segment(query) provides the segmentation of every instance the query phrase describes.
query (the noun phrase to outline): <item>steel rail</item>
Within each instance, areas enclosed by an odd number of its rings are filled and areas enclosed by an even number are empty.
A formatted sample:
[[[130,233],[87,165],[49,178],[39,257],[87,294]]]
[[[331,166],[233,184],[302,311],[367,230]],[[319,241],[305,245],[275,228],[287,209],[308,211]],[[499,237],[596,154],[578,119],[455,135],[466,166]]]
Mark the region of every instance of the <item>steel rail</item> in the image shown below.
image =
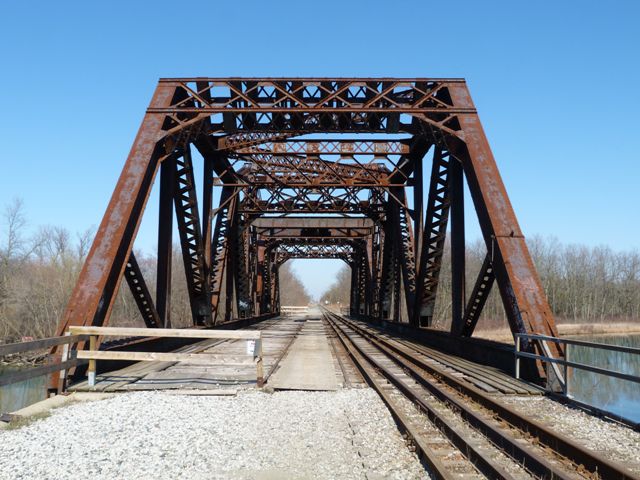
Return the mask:
[[[557,455],[589,471],[589,475],[594,475],[609,479],[639,479],[639,477],[623,466],[610,461],[576,444],[565,437],[532,420],[528,419],[480,391],[440,369],[421,360],[415,355],[429,356],[417,348],[403,344],[403,348],[377,336],[347,319],[332,312],[328,313],[338,319],[364,338],[398,364],[419,383],[440,399],[462,414],[471,425],[478,428],[500,446],[508,446],[510,451],[505,451],[510,457],[514,453],[527,460],[526,466],[530,471],[535,466],[536,473],[546,478],[567,478],[563,472],[559,471],[535,452],[525,451],[525,447],[510,439],[503,431],[488,424],[468,407],[468,400],[470,399],[525,435],[531,437],[550,449]],[[445,391],[432,380],[426,378],[415,367],[422,369],[464,396],[464,401],[460,401]],[[410,353],[407,349],[415,350]]]
[[[441,381],[482,406],[492,411],[502,419],[521,431],[527,432],[534,437],[541,443],[557,452],[564,457],[568,458],[590,470],[602,474],[606,474],[605,478],[634,479],[640,479],[640,476],[634,474],[622,466],[611,461],[575,443],[563,435],[553,431],[536,421],[528,418],[511,409],[467,382],[461,380],[441,369],[416,357],[416,353],[422,356],[431,357],[430,353],[422,347],[409,342],[398,340],[390,341],[356,325],[343,318],[343,321],[349,322],[354,328],[359,329],[375,341],[380,343],[420,368],[438,377]]]
[[[376,371],[377,367],[366,358],[353,342],[349,341],[327,313],[323,315],[350,356],[366,382],[379,394],[382,400],[386,404],[401,430],[407,434],[416,447],[420,458],[428,465],[430,472],[436,479],[452,480],[459,476],[449,470],[422,439],[420,434],[413,429],[410,421],[397,405],[385,388],[385,384],[377,379]],[[511,477],[507,475],[501,475],[499,471],[493,469],[493,478],[501,478],[506,479]],[[442,419],[442,425],[446,426],[446,422]],[[479,456],[479,461],[484,461],[483,457]]]

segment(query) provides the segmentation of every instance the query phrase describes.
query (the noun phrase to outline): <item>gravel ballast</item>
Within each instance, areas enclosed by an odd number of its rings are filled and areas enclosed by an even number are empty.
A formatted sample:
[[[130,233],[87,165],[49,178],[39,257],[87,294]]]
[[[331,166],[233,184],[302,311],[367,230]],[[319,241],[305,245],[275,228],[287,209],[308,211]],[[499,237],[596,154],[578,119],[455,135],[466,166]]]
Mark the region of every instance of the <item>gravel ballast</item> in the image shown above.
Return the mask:
[[[426,478],[426,473],[416,456],[408,450],[388,411],[378,396],[370,389],[354,389],[331,392],[240,392],[237,396],[223,397],[171,395],[153,392],[123,394],[106,400],[75,404],[53,411],[51,416],[16,430],[0,431],[0,479],[135,478],[171,479],[176,478],[203,479],[231,478],[238,479],[319,478],[335,479]]]
[[[561,433],[566,437],[574,441],[612,461],[621,463],[636,474],[640,474],[640,433],[622,425],[595,417],[576,408],[572,408],[550,399],[543,397],[507,397],[502,397],[502,402],[535,420],[545,424],[553,430]]]

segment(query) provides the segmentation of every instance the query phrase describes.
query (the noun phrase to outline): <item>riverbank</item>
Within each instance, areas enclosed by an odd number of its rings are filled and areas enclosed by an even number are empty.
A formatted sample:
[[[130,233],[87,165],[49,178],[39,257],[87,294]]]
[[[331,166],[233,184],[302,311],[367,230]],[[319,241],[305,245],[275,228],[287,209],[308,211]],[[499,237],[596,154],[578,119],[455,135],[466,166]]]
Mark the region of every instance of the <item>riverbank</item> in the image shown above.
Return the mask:
[[[23,367],[40,365],[45,363],[48,357],[47,352],[29,352],[27,353],[7,355],[3,357],[0,357],[0,366],[15,367]]]
[[[558,323],[557,328],[560,337],[575,336],[612,335],[635,334],[640,334],[640,322],[636,323],[626,322],[619,322],[617,323]],[[513,337],[509,328],[501,328],[499,329],[479,329],[474,333],[474,337],[483,338],[508,343],[513,343]]]

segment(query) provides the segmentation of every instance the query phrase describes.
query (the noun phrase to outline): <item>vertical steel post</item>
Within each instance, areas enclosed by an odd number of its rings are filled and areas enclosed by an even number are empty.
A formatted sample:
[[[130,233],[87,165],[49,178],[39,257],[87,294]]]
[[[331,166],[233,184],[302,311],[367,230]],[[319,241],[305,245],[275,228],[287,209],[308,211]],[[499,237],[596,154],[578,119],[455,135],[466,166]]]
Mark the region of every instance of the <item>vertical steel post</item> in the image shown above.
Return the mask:
[[[88,385],[91,387],[95,386],[96,378],[96,359],[90,359],[88,363]],[[89,339],[89,351],[91,352],[96,351],[97,347],[97,335],[91,335]]]
[[[171,329],[171,276],[172,258],[173,208],[175,180],[175,158],[171,156],[164,160],[161,166],[159,200],[158,233],[157,264],[156,289],[156,307],[162,327]]]
[[[213,166],[213,159],[207,156],[203,158],[203,166],[202,217],[202,237],[204,252],[205,269],[207,278],[209,282],[210,268],[212,261],[212,220],[211,216],[212,210],[213,184],[213,177],[214,173]],[[211,302],[210,297],[208,302]]]
[[[569,359],[569,353],[570,345],[565,343],[564,348],[565,357],[564,360],[564,395],[568,397],[569,395],[569,369],[568,365]]]
[[[515,342],[516,340],[515,347],[515,378],[518,379],[520,378],[520,356],[519,356],[521,349],[521,341],[520,334],[517,334],[516,337]]]
[[[257,356],[256,362],[257,374],[257,386],[260,388],[264,386],[263,360],[262,336],[256,340],[256,344],[255,347],[256,351],[254,355]]]
[[[459,335],[463,327],[463,323],[465,296],[465,237],[464,214],[464,191],[463,170],[461,164],[456,160],[452,158],[449,168],[450,208],[451,232],[451,255],[452,295],[452,313],[451,332],[456,335]]]
[[[417,268],[420,264],[421,243],[424,232],[424,210],[423,199],[424,195],[423,190],[423,158],[414,158],[413,189],[413,197],[414,203],[413,208],[414,230],[414,248],[415,264]]]

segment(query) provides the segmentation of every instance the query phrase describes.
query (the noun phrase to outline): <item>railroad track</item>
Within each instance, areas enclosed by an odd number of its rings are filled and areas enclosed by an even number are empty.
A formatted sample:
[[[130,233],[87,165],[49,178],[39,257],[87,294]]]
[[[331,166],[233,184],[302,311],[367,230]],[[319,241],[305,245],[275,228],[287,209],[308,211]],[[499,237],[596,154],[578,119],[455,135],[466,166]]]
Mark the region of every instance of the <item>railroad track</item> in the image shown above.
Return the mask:
[[[442,479],[470,479],[481,478],[514,479],[536,478],[569,480],[578,479],[640,479],[623,465],[611,461],[577,444],[561,434],[513,410],[495,398],[444,369],[419,346],[383,335],[365,324],[351,320],[327,310],[323,310],[323,319],[333,330],[369,385],[376,390],[390,410],[396,421],[434,477]]]

